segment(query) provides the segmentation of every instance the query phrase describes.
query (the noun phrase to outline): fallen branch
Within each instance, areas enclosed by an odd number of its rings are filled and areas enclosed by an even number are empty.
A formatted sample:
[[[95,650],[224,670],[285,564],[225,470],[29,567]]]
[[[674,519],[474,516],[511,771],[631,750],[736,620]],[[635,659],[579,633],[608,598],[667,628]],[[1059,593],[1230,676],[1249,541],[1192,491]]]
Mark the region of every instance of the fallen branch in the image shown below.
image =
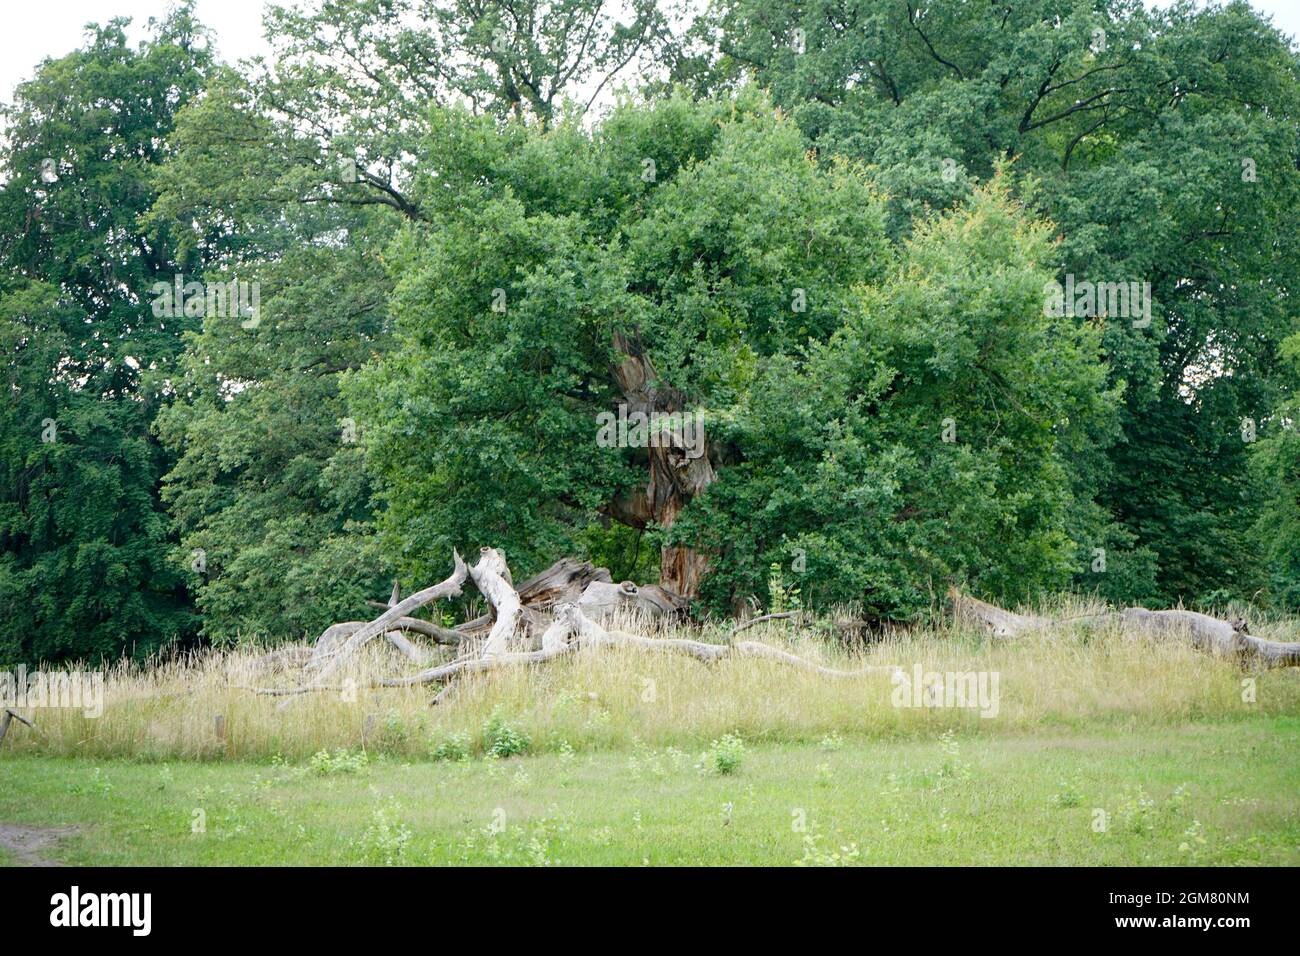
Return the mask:
[[[674,615],[684,608],[686,601],[657,585],[639,586],[630,580],[617,583],[594,581],[586,587],[576,602],[586,615],[595,620],[601,620],[613,616],[621,610],[653,617]]]
[[[3,742],[12,721],[15,720],[36,731],[36,725],[30,720],[12,709],[6,708],[0,718],[0,742]]]
[[[409,658],[421,664],[427,663],[430,656],[428,651],[408,640],[400,631],[407,631],[428,637],[438,644],[457,646],[469,635],[422,619],[410,617],[402,617],[395,622],[393,630],[386,633],[385,638]],[[312,663],[332,652],[329,648],[330,641],[346,635],[363,626],[367,622],[348,622],[331,626],[318,640]],[[400,583],[395,580],[391,596],[387,603],[372,601],[366,601],[368,605],[389,609],[397,606],[401,602]]]
[[[953,617],[960,622],[970,622],[984,626],[994,637],[1009,638],[1023,631],[1051,626],[1055,622],[1049,618],[1016,614],[970,596],[953,587],[949,591]]]
[[[573,558],[564,558],[525,581],[516,588],[522,608],[522,619],[520,623],[533,632],[543,630],[552,621],[554,608],[558,604],[578,601],[591,585],[597,583],[609,584],[610,578],[608,570]],[[490,612],[455,626],[452,632],[459,638],[479,635],[490,628],[495,619],[495,614]]]
[[[570,653],[577,649],[577,644],[569,644],[545,650],[501,654],[493,658],[467,658],[430,668],[408,676],[381,679],[374,682],[373,687],[398,687],[413,686],[443,681],[464,674],[480,673],[500,668],[523,664],[535,664],[547,662]]]
[[[402,617],[395,623],[394,630],[413,632],[432,639],[435,643],[451,646],[457,646],[465,639],[465,635],[455,630],[423,619],[408,617]]]
[[[1126,625],[1150,632],[1162,634],[1189,634],[1194,647],[1216,654],[1235,657],[1242,662],[1270,668],[1300,665],[1300,643],[1289,643],[1262,639],[1249,634],[1243,621],[1236,625],[1196,612],[1179,610],[1153,611],[1142,608],[1127,608],[1120,616]]]
[[[384,634],[410,658],[421,661],[421,651],[395,631],[412,619],[404,617],[412,608],[441,596],[457,595],[466,573],[493,607],[492,627],[478,656],[465,655],[409,675],[373,680],[371,687],[400,687],[442,682],[447,684],[434,699],[434,704],[447,698],[452,678],[509,666],[542,664],[570,654],[579,649],[615,646],[686,655],[709,664],[728,657],[757,657],[837,678],[898,671],[895,666],[870,666],[850,671],[826,667],[770,645],[754,642],[711,643],[679,638],[651,638],[619,631],[608,631],[587,614],[588,607],[601,614],[613,605],[603,597],[592,602],[588,592],[616,593],[620,600],[638,595],[641,589],[628,583],[616,586],[599,580],[600,572],[574,562],[558,562],[540,578],[534,578],[536,594],[552,600],[566,592],[572,594],[578,582],[589,579],[580,598],[552,604],[550,616],[525,608],[514,586],[503,553],[485,546],[476,565],[467,571],[458,554],[454,555],[457,570],[448,581],[398,602],[399,590],[395,584],[390,609],[370,623],[334,625],[318,640],[318,651],[326,657],[314,679],[294,688],[245,688],[264,695],[288,697],[314,691],[334,689],[323,680],[370,638]],[[510,652],[510,644],[523,618],[533,633],[543,619],[548,621],[538,650]],[[763,616],[739,627],[731,635],[763,621],[795,617],[796,611]],[[657,605],[659,595],[646,598]],[[463,624],[456,632],[464,635]]]
[[[416,663],[422,665],[427,663],[432,655],[429,651],[409,640],[398,630],[385,632],[385,638],[406,657]]]
[[[350,634],[338,651],[323,662],[311,683],[317,686],[344,661],[370,640],[392,629],[395,624],[423,605],[439,599],[459,596],[468,569],[459,555],[453,550],[454,569],[453,574],[443,582],[412,594],[392,607],[372,621]]]
[[[408,647],[427,657],[427,652],[406,639],[401,632],[408,632],[427,637],[441,645],[458,646],[468,636],[417,618],[403,617],[393,622],[392,629],[385,632],[384,637],[409,656]],[[313,647],[304,649],[307,655],[307,660],[298,662],[309,668],[318,667],[343,650],[344,640],[370,622],[340,622],[326,629]]]
[[[1118,623],[1128,631],[1161,637],[1186,640],[1195,648],[1217,656],[1230,657],[1243,663],[1269,668],[1300,665],[1300,644],[1265,640],[1249,634],[1245,621],[1228,622],[1197,612],[1182,610],[1152,610],[1136,607],[1067,619],[1017,614],[969,596],[954,588],[949,593],[955,618],[984,625],[994,637],[1010,638],[1029,631],[1057,626],[1063,623],[1084,622],[1101,624]]]
[[[649,651],[686,655],[709,664],[728,658],[741,657],[761,658],[836,678],[858,677],[878,673],[895,673],[898,667],[892,665],[874,665],[852,670],[843,670],[827,667],[772,646],[756,642],[717,644],[685,639],[653,638],[617,631],[609,631],[587,617],[576,604],[561,604],[556,609],[555,619],[543,638],[542,650],[499,654],[493,657],[467,657],[426,669],[413,674],[374,681],[370,686],[383,688],[406,687],[448,681],[456,677],[520,665],[534,665],[547,663],[586,648],[631,647]],[[249,688],[262,695],[284,696],[329,688],[317,685],[306,685],[296,688]],[[446,692],[445,687],[436,699],[441,699]]]
[[[570,558],[563,558],[519,585],[517,589],[521,603],[527,608],[550,613],[561,603],[577,602],[593,582],[610,583],[609,570],[596,567],[590,563]]]
[[[761,623],[777,620],[781,620],[800,617],[800,612],[783,612],[763,615],[738,624],[733,629],[731,633],[733,636]]]
[[[737,642],[725,644],[714,644],[686,639],[667,639],[649,638],[620,631],[607,631],[600,625],[586,617],[577,606],[565,606],[557,613],[557,617],[564,616],[584,646],[612,645],[617,646],[632,646],[649,650],[686,654],[708,663],[713,663],[728,657],[753,657],[764,658],[835,678],[863,676],[874,673],[895,672],[898,668],[893,665],[872,665],[852,670],[843,670],[827,667],[772,646],[757,642]]]

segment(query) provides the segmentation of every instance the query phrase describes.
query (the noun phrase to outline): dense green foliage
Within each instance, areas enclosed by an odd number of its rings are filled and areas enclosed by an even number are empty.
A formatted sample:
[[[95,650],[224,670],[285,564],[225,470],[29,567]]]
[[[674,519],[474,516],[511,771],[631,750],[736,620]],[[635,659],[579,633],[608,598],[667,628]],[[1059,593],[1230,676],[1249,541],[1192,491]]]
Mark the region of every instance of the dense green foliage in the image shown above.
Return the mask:
[[[613,332],[636,329],[650,342],[662,380],[686,391],[706,415],[706,428],[724,429],[755,388],[765,361],[830,334],[853,303],[854,285],[881,273],[887,257],[877,201],[862,177],[849,168],[825,170],[805,155],[797,128],[773,118],[763,99],[744,105],[702,104],[674,98],[650,108],[624,106],[590,135],[574,122],[547,132],[520,126],[497,138],[489,121],[449,112],[428,148],[432,177],[461,201],[435,215],[436,227],[414,223],[398,243],[396,305],[401,343],[395,354],[360,377],[351,391],[386,499],[384,526],[395,546],[425,578],[445,565],[448,548],[482,540],[498,541],[526,571],[576,547],[576,537],[618,490],[636,482],[643,449],[598,447],[596,415],[620,400],[610,374]],[[790,310],[796,287],[806,295],[807,311]],[[654,162],[654,180],[643,179],[643,157]]]
[[[167,229],[146,228],[139,220],[153,202],[152,170],[165,160],[177,110],[202,87],[209,60],[200,30],[183,9],[156,28],[153,40],[133,51],[117,21],[92,33],[85,49],[42,65],[35,78],[19,86],[15,104],[5,112],[4,181],[0,196],[0,340],[6,357],[0,434],[0,659],[29,659],[145,653],[195,631],[180,567],[169,556],[168,521],[157,494],[169,460],[151,432],[152,420],[167,397],[166,377],[181,355],[184,321],[152,316],[147,295],[152,283],[198,266],[197,254],[181,255]]]
[[[1252,454],[1252,465],[1261,497],[1260,517],[1252,530],[1252,542],[1259,542],[1270,573],[1267,586],[1278,601],[1288,607],[1300,606],[1300,430],[1296,427],[1300,419],[1300,332],[1283,341],[1282,356],[1290,364],[1289,399],[1275,411],[1268,436],[1259,441]]]
[[[0,441],[0,661],[138,654],[181,640],[293,639],[358,616],[392,584],[442,578],[450,548],[504,547],[517,579],[570,552],[609,565],[617,577],[653,578],[662,548],[688,548],[708,557],[697,610],[719,612],[796,589],[806,604],[856,603],[873,620],[914,619],[953,581],[1006,601],[1073,587],[1117,601],[1300,604],[1300,351],[1293,291],[1300,281],[1300,59],[1246,3],[1150,10],[1137,0],[1045,0],[992,6],[960,2],[717,0],[689,24],[649,0],[622,9],[603,1],[318,0],[268,11],[272,57],[233,70],[215,65],[190,7],[183,5],[132,50],[119,20],[91,31],[82,49],[42,64],[6,109],[0,177],[0,345],[6,358]],[[661,399],[702,417],[713,472],[707,486],[648,519],[628,504],[648,483],[647,451],[598,441],[598,418],[629,399],[616,375],[627,341],[645,349]],[[1051,282],[1149,283],[1149,316],[1048,309]],[[258,311],[157,312],[155,282],[256,287]]]
[[[203,554],[203,568],[190,581],[207,639],[225,641],[317,633],[334,621],[359,615],[366,599],[385,592],[386,562],[373,545],[371,492],[348,411],[338,393],[341,374],[359,367],[386,346],[390,287],[380,256],[396,215],[389,207],[298,202],[302,190],[322,188],[321,175],[309,172],[322,153],[307,139],[284,134],[248,108],[238,79],[225,73],[213,83],[204,99],[180,117],[173,137],[178,155],[159,176],[160,195],[149,217],[174,229],[185,244],[203,248],[214,282],[233,276],[258,286],[261,310],[255,325],[233,315],[206,315],[201,328],[188,334],[174,400],[158,417],[157,433],[179,458],[164,480],[163,495],[179,533],[181,555]],[[280,176],[259,171],[275,155]]]
[[[689,529],[714,541],[725,556],[709,590],[736,579],[757,590],[769,563],[806,564],[804,596],[818,604],[859,600],[872,616],[895,618],[925,604],[950,580],[965,580],[982,591],[1010,598],[1067,585],[1076,563],[1071,523],[1079,511],[1070,476],[1071,451],[1105,435],[1114,417],[1116,393],[1105,389],[1096,328],[1044,316],[1041,301],[1048,247],[1045,224],[1026,222],[996,179],[961,208],[919,228],[884,281],[863,293],[860,306],[836,333],[801,356],[789,355],[767,364],[728,437],[742,449],[744,462],[725,471],[691,520]]]
[[[1119,526],[1107,534],[1132,566],[1154,558],[1155,592],[1139,577],[1105,577],[1102,591],[1118,598],[1169,601],[1248,596],[1264,582],[1251,527],[1259,516],[1257,493],[1249,481],[1241,421],[1249,417],[1263,434],[1278,426],[1278,346],[1297,322],[1291,293],[1299,279],[1300,174],[1296,161],[1299,109],[1296,55],[1243,1],[1199,12],[1183,2],[1157,12],[1129,0],[1047,0],[992,6],[951,1],[786,4],[777,0],[722,0],[697,28],[724,53],[696,81],[711,91],[756,77],[794,117],[822,152],[863,158],[893,195],[892,226],[904,233],[921,211],[965,197],[969,178],[987,179],[1001,157],[1015,156],[1017,172],[1039,180],[1027,200],[1058,225],[1061,241],[1051,261],[1058,272],[1096,281],[1150,281],[1154,306],[1150,328],[1106,320],[1102,337],[1111,382],[1126,385],[1121,435],[1104,462],[1088,463],[1097,503]]]

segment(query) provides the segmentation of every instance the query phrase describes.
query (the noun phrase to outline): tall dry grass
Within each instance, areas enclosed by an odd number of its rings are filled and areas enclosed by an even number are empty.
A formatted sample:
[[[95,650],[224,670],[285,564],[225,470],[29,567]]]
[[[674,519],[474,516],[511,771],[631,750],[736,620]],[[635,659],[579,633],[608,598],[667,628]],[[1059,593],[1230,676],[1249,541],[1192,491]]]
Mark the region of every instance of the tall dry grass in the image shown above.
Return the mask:
[[[363,748],[421,759],[449,741],[482,750],[485,723],[493,714],[527,736],[534,750],[692,746],[733,731],[750,740],[809,741],[831,734],[882,736],[932,735],[946,731],[992,734],[1109,723],[1122,726],[1265,714],[1300,714],[1300,673],[1294,669],[1253,674],[1179,644],[1132,637],[1116,629],[1073,626],[999,642],[953,625],[897,633],[853,650],[818,637],[800,636],[780,622],[749,629],[744,638],[765,641],[831,666],[899,665],[909,678],[916,663],[931,671],[998,673],[998,715],[984,718],[974,709],[896,706],[889,672],[838,680],[763,660],[739,658],[708,666],[688,657],[625,649],[590,650],[537,668],[514,667],[464,680],[447,702],[431,709],[432,688],[365,689],[370,679],[412,669],[385,646],[372,646],[346,673],[358,686],[353,700],[336,690],[278,699],[250,692],[247,685],[291,686],[299,681],[296,671],[259,672],[260,649],[205,652],[140,667],[123,664],[107,672],[103,714],[95,719],[71,709],[33,709],[39,733],[15,726],[2,747],[16,751],[147,759],[302,759],[322,750]],[[1296,622],[1273,621],[1266,635],[1285,640],[1300,639]],[[1096,609],[1069,598],[1049,609],[1068,618]],[[708,628],[676,635],[723,641],[724,631]],[[645,621],[621,621],[614,626],[645,634],[653,630]],[[1254,678],[1254,703],[1245,699],[1245,679]]]

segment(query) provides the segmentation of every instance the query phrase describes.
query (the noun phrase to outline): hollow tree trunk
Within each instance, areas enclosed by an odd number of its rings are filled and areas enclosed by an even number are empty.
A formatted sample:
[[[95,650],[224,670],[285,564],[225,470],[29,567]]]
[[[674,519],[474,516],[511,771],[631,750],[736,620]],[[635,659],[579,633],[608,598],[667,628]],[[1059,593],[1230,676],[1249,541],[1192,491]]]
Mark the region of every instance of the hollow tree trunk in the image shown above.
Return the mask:
[[[684,507],[716,479],[713,450],[702,432],[697,456],[671,437],[653,433],[647,452],[648,481],[645,486],[622,494],[603,509],[610,517],[632,527],[643,528],[652,523],[664,529],[671,528]],[[677,389],[660,385],[650,356],[636,334],[614,333],[614,348],[621,356],[613,371],[622,393],[628,414],[661,415],[685,412],[685,396]],[[707,554],[698,549],[669,544],[661,549],[660,587],[687,600],[694,598],[709,567]]]

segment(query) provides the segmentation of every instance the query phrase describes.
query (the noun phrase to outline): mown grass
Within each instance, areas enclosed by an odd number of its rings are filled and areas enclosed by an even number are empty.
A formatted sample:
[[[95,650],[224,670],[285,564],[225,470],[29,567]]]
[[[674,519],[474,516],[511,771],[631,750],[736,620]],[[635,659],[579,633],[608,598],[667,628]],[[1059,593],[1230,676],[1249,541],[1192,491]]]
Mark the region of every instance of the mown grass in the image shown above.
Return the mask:
[[[1300,864],[1300,718],[1255,716],[1159,725],[1111,720],[1080,728],[890,740],[857,734],[808,743],[747,743],[737,765],[723,775],[697,752],[642,745],[623,752],[557,753],[512,758],[415,761],[374,755],[307,762],[149,762],[5,754],[0,757],[0,822],[81,827],[50,854],[71,864],[762,864],[827,863],[951,865],[1016,864]]]
[[[401,673],[413,667],[377,643],[339,678],[344,689],[286,698],[260,696],[247,688],[262,685],[292,686],[301,678],[295,671],[259,673],[255,649],[209,652],[145,668],[118,667],[108,674],[103,715],[93,719],[73,709],[35,711],[39,735],[18,727],[3,744],[7,751],[64,756],[143,759],[305,760],[317,751],[358,748],[408,759],[425,759],[440,748],[467,746],[475,755],[486,751],[485,730],[494,715],[526,739],[529,751],[588,753],[641,746],[693,748],[732,731],[752,742],[808,743],[832,733],[879,739],[932,739],[946,730],[982,735],[1065,732],[1077,728],[1175,726],[1200,719],[1300,715],[1300,671],[1293,669],[1252,674],[1179,643],[1134,638],[1115,629],[1068,626],[1000,642],[954,626],[900,633],[855,650],[794,632],[779,623],[748,630],[744,638],[763,640],[832,666],[898,665],[909,675],[917,662],[927,671],[989,672],[999,675],[997,716],[983,717],[974,709],[895,706],[890,673],[837,680],[763,660],[731,659],[712,666],[684,657],[627,649],[590,650],[539,668],[517,667],[463,681],[445,704],[428,707],[434,688],[366,689],[372,677]],[[1295,622],[1279,621],[1261,632],[1280,639],[1300,639]],[[688,636],[722,641],[723,632],[708,629]],[[1076,604],[1058,609],[1067,616],[1091,610]],[[644,622],[627,628],[647,632]]]

